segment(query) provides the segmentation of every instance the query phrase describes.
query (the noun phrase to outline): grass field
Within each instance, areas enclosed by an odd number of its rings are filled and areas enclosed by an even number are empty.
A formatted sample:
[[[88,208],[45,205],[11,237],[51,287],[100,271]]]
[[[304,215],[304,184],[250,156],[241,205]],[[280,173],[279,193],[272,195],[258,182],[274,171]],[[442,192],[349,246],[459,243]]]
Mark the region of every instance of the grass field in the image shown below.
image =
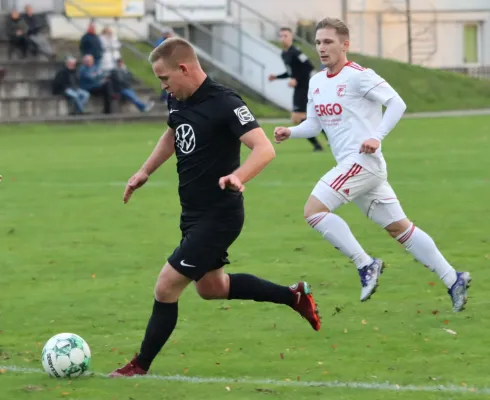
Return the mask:
[[[383,148],[389,165],[390,180],[409,215],[417,225],[431,234],[448,259],[460,270],[469,270],[475,280],[466,312],[453,314],[448,294],[435,275],[417,263],[401,247],[359,213],[354,204],[339,210],[368,252],[384,258],[388,265],[379,290],[370,302],[359,303],[360,286],[355,268],[302,221],[302,207],[315,182],[333,163],[330,153],[313,153],[307,141],[292,141],[277,147],[277,158],[246,190],[247,221],[242,235],[231,249],[229,271],[246,271],[288,285],[304,278],[311,283],[323,317],[322,331],[315,332],[293,311],[273,305],[229,301],[203,302],[190,287],[180,301],[179,323],[168,345],[155,361],[150,379],[110,380],[102,377],[136,353],[151,309],[154,278],[179,239],[178,223],[179,211],[173,158],[124,206],[121,200],[125,182],[147,157],[164,128],[159,125],[3,126],[0,135],[0,264],[0,399],[74,399],[109,400],[206,399],[317,399],[388,400],[485,399],[490,395],[487,370],[490,351],[488,292],[490,248],[489,223],[490,176],[489,171],[490,117],[445,119],[405,120],[387,138]],[[74,332],[84,337],[92,348],[94,376],[71,381],[54,380],[41,373],[40,353],[45,341],[58,332]]]

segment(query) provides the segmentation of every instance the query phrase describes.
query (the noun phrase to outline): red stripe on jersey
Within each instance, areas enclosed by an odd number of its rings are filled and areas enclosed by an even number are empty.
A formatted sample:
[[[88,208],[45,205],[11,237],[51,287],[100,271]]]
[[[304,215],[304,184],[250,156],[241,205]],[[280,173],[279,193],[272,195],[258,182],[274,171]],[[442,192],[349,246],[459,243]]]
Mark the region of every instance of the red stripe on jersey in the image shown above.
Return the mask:
[[[365,93],[364,97],[371,91],[380,85],[386,82],[386,80],[385,82],[384,80],[380,82],[374,86]]]
[[[363,71],[367,68],[365,68],[354,62],[350,62],[346,64],[348,66],[355,69],[362,71]]]

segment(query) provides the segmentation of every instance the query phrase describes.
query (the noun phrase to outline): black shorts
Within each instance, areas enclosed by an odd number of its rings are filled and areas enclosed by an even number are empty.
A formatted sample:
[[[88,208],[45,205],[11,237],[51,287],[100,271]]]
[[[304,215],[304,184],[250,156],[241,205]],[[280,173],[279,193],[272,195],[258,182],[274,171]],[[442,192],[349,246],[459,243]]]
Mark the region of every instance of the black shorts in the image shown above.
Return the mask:
[[[307,111],[308,93],[308,87],[297,87],[294,89],[293,98],[293,112],[303,113]]]
[[[199,215],[188,215],[184,212],[181,216],[180,227],[182,234],[182,238],[180,244],[168,259],[169,264],[180,273],[190,279],[197,281],[203,277],[206,273],[220,268],[229,263],[228,256],[228,249],[241,233],[244,221],[244,208],[236,210],[216,212]]]

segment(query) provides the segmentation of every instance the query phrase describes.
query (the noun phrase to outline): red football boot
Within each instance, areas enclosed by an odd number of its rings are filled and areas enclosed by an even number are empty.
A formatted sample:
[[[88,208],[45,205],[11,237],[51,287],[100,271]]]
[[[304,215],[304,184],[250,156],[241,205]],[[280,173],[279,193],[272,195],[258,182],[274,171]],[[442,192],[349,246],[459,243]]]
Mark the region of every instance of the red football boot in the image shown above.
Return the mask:
[[[319,313],[318,308],[313,298],[312,294],[311,289],[307,282],[299,282],[289,288],[294,293],[295,297],[295,301],[293,307],[301,316],[307,320],[315,331],[319,331],[321,327],[321,322]]]
[[[140,367],[137,362],[137,354],[129,363],[122,367],[118,369],[117,369],[110,374],[109,373],[109,377],[129,377],[141,375],[146,375],[147,371]]]

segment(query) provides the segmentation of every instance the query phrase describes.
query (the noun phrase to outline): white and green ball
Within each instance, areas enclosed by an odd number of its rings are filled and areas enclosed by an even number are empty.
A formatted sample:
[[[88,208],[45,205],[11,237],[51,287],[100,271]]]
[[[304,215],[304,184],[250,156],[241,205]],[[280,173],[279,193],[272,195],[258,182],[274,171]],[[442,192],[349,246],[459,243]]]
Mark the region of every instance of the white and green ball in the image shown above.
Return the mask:
[[[91,355],[90,348],[83,338],[73,333],[61,333],[50,338],[43,348],[42,355],[42,364],[46,373],[53,377],[60,378],[71,378],[80,376],[88,370],[90,365]]]

